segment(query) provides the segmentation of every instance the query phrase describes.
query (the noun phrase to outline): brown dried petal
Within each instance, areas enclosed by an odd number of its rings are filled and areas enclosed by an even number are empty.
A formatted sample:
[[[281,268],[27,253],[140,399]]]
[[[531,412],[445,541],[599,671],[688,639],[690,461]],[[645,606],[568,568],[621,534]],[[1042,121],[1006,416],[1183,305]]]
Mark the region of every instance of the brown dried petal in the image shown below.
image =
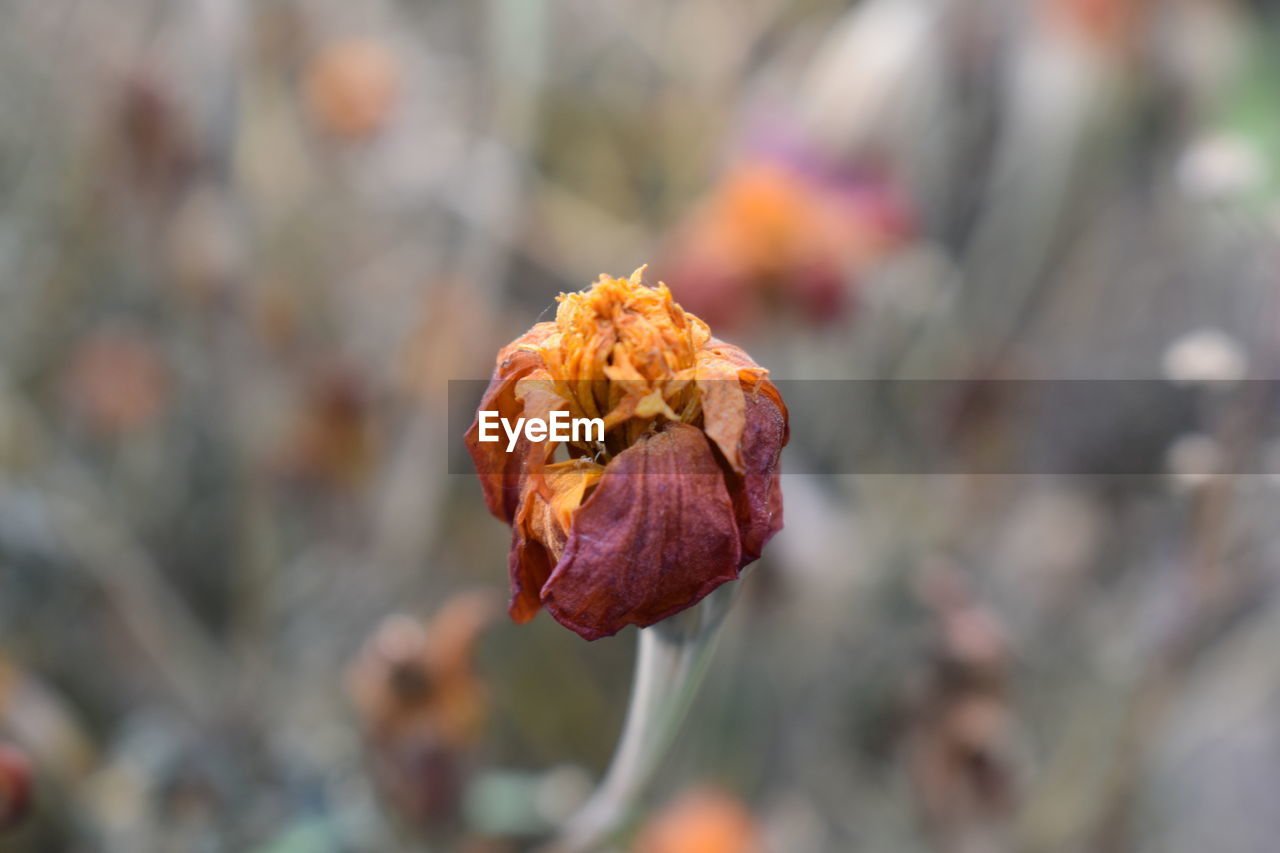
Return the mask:
[[[546,495],[533,488],[527,488],[513,526],[513,541],[509,556],[509,573],[512,589],[509,612],[514,621],[521,624],[532,619],[541,607],[540,592],[564,549],[568,525],[584,494],[600,479],[602,467],[588,460],[580,459],[546,466],[541,475]]]
[[[540,590],[551,574],[555,563],[548,550],[529,533],[531,513],[541,498],[536,492],[531,491],[525,495],[513,525],[513,538],[508,559],[508,565],[511,593],[508,611],[514,621],[522,624],[531,620],[541,607]]]
[[[739,380],[739,366],[714,353],[704,350],[699,352],[696,369],[698,387],[701,392],[705,433],[719,448],[732,468],[742,474],[743,466],[739,446],[742,438],[745,424],[745,396]]]
[[[738,377],[747,393],[762,393],[768,396],[777,406],[781,412],[785,421],[788,416],[788,410],[777,389],[767,378],[769,371],[759,366],[743,349],[712,337],[703,350],[738,367]]]
[[[557,620],[589,640],[611,635],[631,624],[646,627],[694,604],[722,583],[736,578],[741,553],[733,505],[711,447],[699,429],[672,422],[657,433],[645,437],[610,461],[593,495],[578,510],[563,557],[542,589],[542,602]]]
[[[525,459],[530,449],[528,442],[522,437],[514,452],[507,454],[505,441],[482,443],[478,441],[479,424],[478,416],[465,434],[465,442],[474,462],[489,510],[497,517],[509,523],[513,521],[520,502]],[[513,419],[518,418],[522,407],[516,396],[516,384],[520,379],[543,366],[541,357],[530,349],[543,341],[555,330],[554,323],[539,323],[499,353],[496,368],[479,406],[479,410],[499,411],[501,417]]]

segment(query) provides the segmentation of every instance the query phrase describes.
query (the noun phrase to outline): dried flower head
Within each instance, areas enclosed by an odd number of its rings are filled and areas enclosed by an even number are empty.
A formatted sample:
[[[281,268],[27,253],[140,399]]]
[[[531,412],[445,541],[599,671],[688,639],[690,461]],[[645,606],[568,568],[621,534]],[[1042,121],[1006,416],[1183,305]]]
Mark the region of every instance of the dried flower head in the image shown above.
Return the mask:
[[[531,441],[526,434],[509,452],[504,444],[479,441],[479,419],[465,435],[492,513],[514,526],[509,565],[512,586],[511,615],[518,623],[530,620],[543,605],[560,622],[589,640],[611,635],[627,625],[647,626],[691,606],[760,556],[763,545],[782,527],[782,510],[777,468],[779,454],[788,437],[787,410],[766,372],[740,349],[712,337],[707,325],[674,302],[665,284],[652,289],[641,282],[643,267],[626,280],[603,276],[587,291],[561,295],[555,321],[539,323],[497,354],[497,367],[479,408],[512,421],[520,417],[547,419],[553,411],[604,421],[604,441]]]
[[[781,310],[814,325],[825,324],[853,312],[858,281],[865,272],[907,240],[913,228],[906,200],[887,178],[834,176],[760,156],[737,165],[721,179],[710,195],[677,228],[661,267],[681,301],[719,328],[748,328]]]
[[[427,624],[403,614],[390,615],[379,626],[348,669],[345,686],[359,714],[371,770],[379,791],[400,816],[422,829],[449,819],[458,809],[470,767],[469,755],[482,731],[486,709],[485,689],[472,663],[476,645],[493,612],[491,597],[482,593],[463,593],[450,598]]]
[[[477,737],[484,717],[484,691],[473,666],[474,650],[483,629],[490,622],[493,610],[490,596],[480,593],[463,593],[450,598],[428,624],[401,613],[388,616],[371,636],[347,671],[345,687],[361,714],[363,726],[375,740],[393,738],[414,730],[429,729],[456,747],[470,746]]]

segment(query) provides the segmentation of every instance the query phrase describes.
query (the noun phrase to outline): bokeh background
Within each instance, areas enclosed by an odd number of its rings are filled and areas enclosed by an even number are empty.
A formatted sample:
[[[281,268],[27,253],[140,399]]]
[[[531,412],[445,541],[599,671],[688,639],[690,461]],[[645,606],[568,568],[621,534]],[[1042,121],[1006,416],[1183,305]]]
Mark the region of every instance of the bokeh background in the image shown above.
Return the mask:
[[[1271,3],[1224,0],[474,0],[468,3],[311,0],[12,0],[0,21],[0,824],[0,851],[60,851],[523,851],[541,842],[585,797],[606,765],[626,708],[634,633],[589,644],[545,617],[518,627],[504,617],[506,528],[486,514],[475,480],[451,467],[460,440],[449,427],[448,381],[486,378],[496,349],[552,310],[555,295],[638,267],[785,381],[832,380],[792,405],[793,444],[784,454],[787,527],[743,581],[699,699],[623,845],[641,853],[1272,851],[1280,831],[1280,535],[1273,375],[1280,366],[1280,16]],[[999,389],[1015,379],[1019,388],[1085,388],[1070,405],[1014,406]],[[894,464],[871,465],[851,429],[892,439]],[[1000,460],[1049,434],[1044,467]],[[941,379],[953,393],[913,393],[916,381]]]

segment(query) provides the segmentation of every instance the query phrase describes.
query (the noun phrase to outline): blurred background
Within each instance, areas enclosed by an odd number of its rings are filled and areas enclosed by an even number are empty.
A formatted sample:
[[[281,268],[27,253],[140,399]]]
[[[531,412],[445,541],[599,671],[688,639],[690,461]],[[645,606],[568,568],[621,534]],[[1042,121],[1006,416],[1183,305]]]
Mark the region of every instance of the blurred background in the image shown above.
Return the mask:
[[[455,465],[447,383],[488,377],[496,350],[550,312],[555,295],[646,264],[682,304],[796,388],[783,482],[787,527],[743,580],[700,697],[624,847],[642,853],[1272,851],[1280,831],[1280,527],[1280,459],[1272,378],[1280,363],[1280,12],[1264,0],[621,0],[475,0],[469,3],[311,0],[13,0],[0,26],[0,827],[2,851],[454,851],[500,853],[537,846],[586,797],[606,764],[626,710],[634,632],[588,645],[544,615],[522,627],[505,619],[507,530],[485,512],[476,482]],[[848,439],[852,427],[892,444],[893,466]],[[1043,465],[1001,462],[1031,444]]]

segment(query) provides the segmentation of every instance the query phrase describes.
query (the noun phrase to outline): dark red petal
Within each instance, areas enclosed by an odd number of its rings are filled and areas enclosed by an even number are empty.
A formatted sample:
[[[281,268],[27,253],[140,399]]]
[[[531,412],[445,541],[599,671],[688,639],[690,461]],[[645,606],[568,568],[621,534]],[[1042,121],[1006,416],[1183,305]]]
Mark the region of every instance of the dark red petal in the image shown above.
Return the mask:
[[[525,492],[513,524],[513,536],[508,558],[508,566],[511,589],[508,611],[514,622],[523,623],[530,621],[541,607],[540,592],[552,572],[554,563],[547,549],[531,535],[530,517],[535,505],[541,498],[534,490],[530,489]]]
[[[497,442],[478,442],[479,424],[478,415],[463,437],[475,465],[489,510],[502,521],[512,522],[519,504],[525,456],[529,453],[529,443],[523,438],[512,453],[506,453],[507,440],[503,434]],[[478,409],[499,411],[501,417],[513,419],[520,417],[522,405],[515,395],[516,382],[544,365],[538,353],[519,347],[537,345],[555,329],[553,323],[540,323],[499,353],[497,365]]]
[[[684,424],[671,423],[655,434],[644,437],[610,461],[594,493],[577,512],[563,557],[542,589],[542,603],[557,620],[589,640],[610,636],[630,624],[646,627],[695,604],[722,583],[737,578],[740,556],[739,535],[723,474],[702,431]]]
[[[782,498],[778,472],[779,455],[788,438],[788,428],[786,416],[769,395],[748,393],[745,412],[746,424],[741,441],[740,450],[744,472],[741,476],[729,474],[730,491],[741,536],[741,567],[758,559],[764,546],[783,526]]]

